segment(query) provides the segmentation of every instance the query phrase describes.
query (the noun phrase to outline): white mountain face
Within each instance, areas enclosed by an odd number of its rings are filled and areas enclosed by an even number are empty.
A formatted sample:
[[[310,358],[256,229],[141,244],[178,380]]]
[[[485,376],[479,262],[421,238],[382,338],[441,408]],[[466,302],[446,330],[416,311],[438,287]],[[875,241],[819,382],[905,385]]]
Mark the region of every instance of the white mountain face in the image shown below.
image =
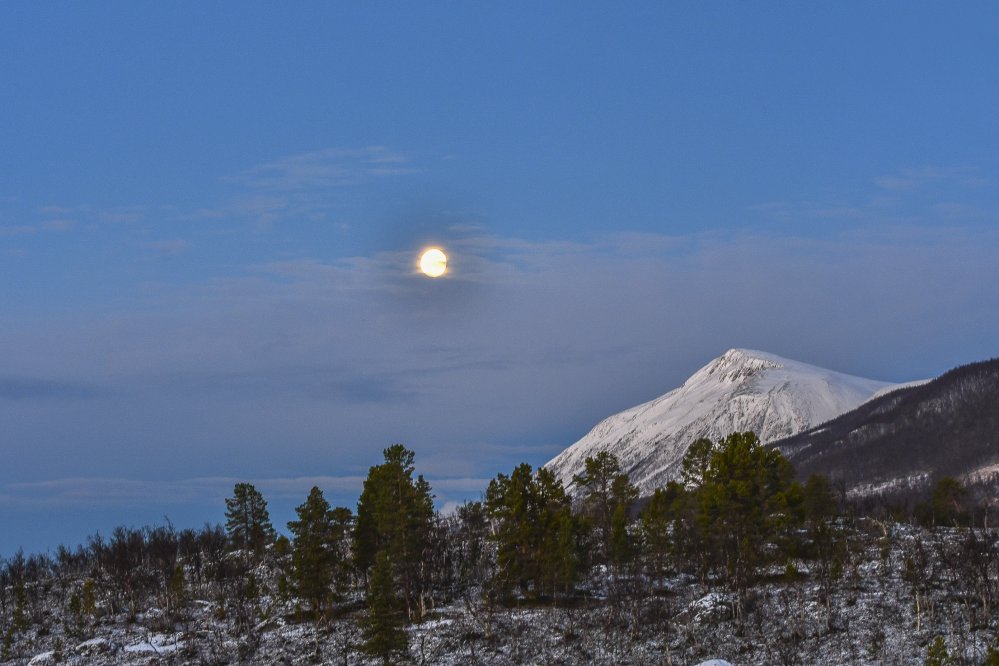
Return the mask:
[[[602,451],[613,452],[644,496],[678,476],[682,459],[691,443],[702,436],[716,441],[734,432],[754,431],[764,443],[795,434],[855,408],[876,394],[892,387],[891,383],[861,378],[782,358],[773,354],[743,349],[732,349],[699,370],[680,387],[654,400],[606,418],[585,436],[545,465],[569,488],[573,475],[582,472],[585,459]]]

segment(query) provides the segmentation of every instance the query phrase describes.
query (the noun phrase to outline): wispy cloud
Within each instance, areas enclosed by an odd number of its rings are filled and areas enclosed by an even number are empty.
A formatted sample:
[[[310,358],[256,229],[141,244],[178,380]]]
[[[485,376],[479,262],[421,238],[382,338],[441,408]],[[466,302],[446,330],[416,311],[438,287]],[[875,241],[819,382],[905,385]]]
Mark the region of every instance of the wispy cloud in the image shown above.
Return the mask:
[[[801,201],[780,201],[754,205],[749,209],[767,216],[786,221],[811,220],[834,220],[838,219],[859,220],[866,218],[870,213],[870,205],[853,205],[842,203],[803,200]]]
[[[50,233],[62,233],[81,230],[92,231],[104,225],[131,224],[141,221],[149,210],[144,206],[112,206],[108,208],[99,208],[87,203],[73,205],[44,205],[16,212],[17,224],[0,225],[0,237],[9,236],[44,235]],[[10,211],[0,211],[0,217],[6,212],[10,215]]]
[[[69,231],[76,227],[77,223],[76,219],[63,218],[46,220],[40,223],[40,228],[47,231]]]
[[[8,236],[7,237],[31,235],[37,232],[36,227],[29,225],[25,225],[12,225],[0,226],[0,237]]]
[[[840,194],[837,198],[788,200],[774,201],[750,206],[749,210],[766,218],[790,225],[808,225],[813,229],[861,224],[878,227],[920,224],[950,223],[957,219],[969,221],[994,219],[994,212],[989,218],[989,210],[994,210],[994,204],[983,205],[982,196],[987,197],[989,179],[981,175],[977,169],[957,167],[920,167],[900,170],[896,173],[877,177],[850,195]]]
[[[206,224],[194,231],[202,233],[227,233],[220,223],[227,221],[252,222],[257,231],[269,231],[279,221],[286,220],[330,222],[340,232],[346,232],[351,226],[347,221],[331,218],[332,212],[343,207],[350,199],[349,191],[356,187],[420,173],[420,169],[407,154],[384,146],[376,145],[356,148],[329,148],[281,157],[219,179],[232,186],[190,206],[126,204],[102,207],[87,203],[68,205],[55,203],[16,210],[17,201],[9,201],[9,210],[0,210],[0,238],[25,237],[47,233],[80,230],[89,232],[104,231],[133,246],[172,256],[186,250],[178,240],[148,241],[144,239],[163,231],[164,224],[182,224],[193,221],[213,221],[211,232]]]
[[[183,478],[192,471],[226,476],[211,492],[226,493],[235,464],[251,478],[290,478],[324,469],[354,478],[379,461],[381,448],[400,441],[419,453],[417,468],[433,477],[484,478],[524,460],[538,465],[608,415],[674,388],[700,365],[733,346],[759,348],[838,370],[894,381],[930,376],[955,364],[997,354],[992,333],[999,325],[998,232],[993,228],[857,227],[824,236],[779,234],[610,235],[587,241],[541,241],[487,234],[456,237],[448,244],[456,270],[437,282],[414,275],[410,253],[384,252],[341,260],[292,260],[262,264],[252,273],[168,287],[141,303],[118,312],[7,323],[0,331],[0,348],[19,350],[9,363],[21,377],[44,377],[71,386],[107,386],[108,398],[85,402],[54,397],[68,394],[59,386],[7,383],[8,399],[0,401],[6,438],[16,444],[5,460],[6,474],[23,476],[42,465],[51,478],[118,476],[140,479]]]
[[[93,386],[66,381],[19,377],[0,376],[0,401],[23,401],[28,400],[57,401],[89,399],[105,394],[105,392]]]
[[[62,217],[71,216],[88,212],[91,210],[91,206],[84,204],[74,206],[56,205],[45,205],[38,208],[38,212],[44,216]]]
[[[159,254],[166,256],[175,256],[183,253],[190,249],[190,244],[187,240],[181,239],[162,239],[164,240],[148,241],[140,244],[144,249],[151,250]]]
[[[911,192],[933,184],[948,184],[969,187],[980,187],[988,184],[989,180],[981,175],[976,169],[969,167],[944,167],[924,166],[924,167],[904,169],[897,173],[880,176],[874,179],[874,184],[881,189],[896,192]]]
[[[255,166],[227,179],[252,189],[281,192],[297,192],[308,190],[346,187],[372,178],[416,173],[407,156],[379,145],[355,149],[332,148],[279,158],[275,161]]]
[[[331,148],[283,157],[251,167],[234,175],[224,177],[223,181],[235,185],[235,190],[226,200],[179,213],[177,217],[183,220],[209,220],[240,219],[253,221],[261,232],[269,230],[280,220],[327,220],[330,212],[341,207],[349,196],[346,192],[357,186],[393,178],[420,173],[408,155],[382,146],[370,146],[362,148]],[[350,227],[340,220],[336,227],[342,231]]]
[[[145,219],[149,212],[148,207],[144,206],[116,206],[105,210],[101,210],[97,216],[99,221],[106,224],[135,224]]]

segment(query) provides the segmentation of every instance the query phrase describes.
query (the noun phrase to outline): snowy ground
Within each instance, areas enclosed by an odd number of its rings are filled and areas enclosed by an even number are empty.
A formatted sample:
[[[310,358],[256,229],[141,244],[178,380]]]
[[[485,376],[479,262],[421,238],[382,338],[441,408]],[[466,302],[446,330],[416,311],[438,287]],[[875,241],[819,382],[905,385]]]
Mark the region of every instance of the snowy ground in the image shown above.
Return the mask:
[[[952,656],[960,656],[960,663],[980,664],[996,637],[996,623],[970,600],[957,574],[942,559],[946,544],[962,537],[958,531],[943,531],[936,542],[926,541],[928,576],[917,619],[913,587],[902,575],[917,539],[927,540],[929,533],[906,526],[891,526],[887,540],[873,531],[854,544],[854,556],[828,598],[807,574],[807,563],[800,562],[801,577],[790,583],[780,570],[740,603],[733,593],[701,584],[684,575],[656,582],[657,594],[630,594],[626,587],[616,594],[601,580],[590,581],[590,597],[559,606],[491,606],[476,599],[460,600],[437,609],[428,621],[409,627],[410,663],[451,665],[466,664],[702,664],[743,666],[761,664],[924,664],[928,645],[941,634]],[[185,607],[183,621],[165,630],[163,614],[154,607],[132,617],[106,616],[72,639],[59,618],[66,603],[54,596],[42,627],[35,626],[14,641],[6,664],[211,664],[242,663],[279,664],[377,664],[360,652],[362,638],[357,622],[363,611],[355,610],[321,626],[293,622],[294,606],[264,598],[254,611],[260,621],[251,629],[237,631],[229,614],[210,598],[193,601]]]

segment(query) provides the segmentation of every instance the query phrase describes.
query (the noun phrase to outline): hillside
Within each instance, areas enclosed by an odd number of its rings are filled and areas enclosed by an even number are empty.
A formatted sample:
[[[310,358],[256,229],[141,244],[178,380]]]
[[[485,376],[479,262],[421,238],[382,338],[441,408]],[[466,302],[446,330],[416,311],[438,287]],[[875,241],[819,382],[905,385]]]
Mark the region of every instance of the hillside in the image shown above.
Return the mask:
[[[980,532],[973,543],[965,530],[950,528],[925,529],[903,524],[880,525],[861,519],[841,532],[844,558],[841,574],[827,587],[821,581],[817,562],[797,560],[798,576],[788,577],[782,564],[753,591],[741,612],[735,594],[681,572],[653,578],[634,573],[615,582],[598,570],[581,583],[581,599],[565,604],[498,604],[474,589],[437,607],[426,621],[406,627],[410,648],[405,664],[514,666],[520,664],[693,664],[719,657],[738,665],[808,664],[827,665],[884,663],[922,665],[933,640],[940,635],[957,663],[980,664],[994,639],[993,616],[978,601],[985,589],[988,603],[995,604],[996,559],[989,559],[984,571],[970,567],[973,546],[995,549],[997,530]],[[282,561],[272,555],[252,571],[258,592],[248,596],[243,584],[250,572],[225,567],[222,554],[197,547],[184,559],[187,580],[183,596],[171,603],[156,582],[160,572],[138,561],[127,570],[133,582],[127,606],[118,605],[109,572],[85,550],[59,562],[0,563],[0,626],[11,627],[17,594],[12,574],[25,588],[22,629],[9,631],[0,652],[0,665],[51,664],[99,665],[234,664],[381,664],[382,660],[363,653],[363,602],[358,593],[343,602],[334,616],[321,622],[310,621],[296,599],[280,592]],[[79,595],[89,579],[95,581],[97,598],[94,610],[74,611],[73,594]],[[918,614],[914,594],[929,611]],[[916,570],[905,569],[911,560],[920,563]]]
[[[802,477],[817,472],[841,480],[854,492],[874,492],[915,485],[946,475],[972,481],[999,472],[999,358],[960,367],[922,385],[901,388],[881,396],[827,423],[774,443],[793,463]]]

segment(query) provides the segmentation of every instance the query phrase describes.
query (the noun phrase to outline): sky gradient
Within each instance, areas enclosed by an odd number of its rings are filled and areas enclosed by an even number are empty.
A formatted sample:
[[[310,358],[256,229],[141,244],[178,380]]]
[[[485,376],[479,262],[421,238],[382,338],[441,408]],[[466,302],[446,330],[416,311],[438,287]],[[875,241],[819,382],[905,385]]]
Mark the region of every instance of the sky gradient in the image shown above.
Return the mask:
[[[119,524],[218,522],[235,481],[252,481],[264,494],[280,528],[316,483],[337,503],[353,506],[368,468],[395,441],[410,447],[442,506],[479,495],[488,479],[522,461],[540,465],[613,412],[659,396],[730,347],[751,347],[843,372],[895,382],[935,376],[957,365],[999,355],[999,45],[999,10],[991,3],[629,3],[311,3],[102,3],[98,6],[13,1],[0,6],[0,520],[0,557],[77,542]],[[414,273],[417,254],[429,243],[448,249],[450,273],[434,282]]]

